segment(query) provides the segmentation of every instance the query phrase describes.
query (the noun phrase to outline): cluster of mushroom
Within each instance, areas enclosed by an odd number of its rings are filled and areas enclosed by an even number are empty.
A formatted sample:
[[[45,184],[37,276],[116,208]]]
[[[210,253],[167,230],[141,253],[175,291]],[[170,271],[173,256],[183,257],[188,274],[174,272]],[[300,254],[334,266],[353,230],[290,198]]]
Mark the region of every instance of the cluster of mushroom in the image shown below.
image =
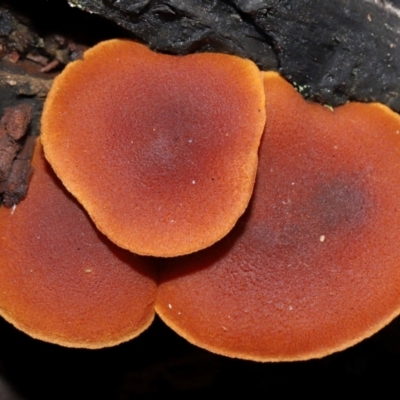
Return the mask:
[[[85,53],[84,60],[71,63],[55,81],[44,108],[41,141],[37,145],[33,161],[35,170],[26,199],[14,209],[0,208],[0,315],[33,337],[66,346],[92,348],[111,346],[133,338],[148,327],[156,312],[169,326],[192,343],[219,354],[261,361],[298,360],[320,357],[345,348],[376,332],[400,313],[400,178],[400,117],[383,105],[351,103],[333,110],[304,100],[278,73],[262,72],[250,61],[223,54],[197,54],[178,57],[154,53],[138,43],[120,40],[105,41]]]

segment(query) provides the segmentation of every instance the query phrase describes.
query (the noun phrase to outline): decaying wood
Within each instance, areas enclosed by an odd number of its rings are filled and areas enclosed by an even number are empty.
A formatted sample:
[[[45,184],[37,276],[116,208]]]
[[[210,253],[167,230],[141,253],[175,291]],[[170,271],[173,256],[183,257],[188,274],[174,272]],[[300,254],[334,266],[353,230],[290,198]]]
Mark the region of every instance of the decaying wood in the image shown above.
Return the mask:
[[[13,161],[8,179],[0,183],[0,192],[2,195],[3,204],[7,207],[12,207],[18,204],[26,195],[28,188],[29,181],[33,171],[31,164],[31,160],[35,145],[36,137],[28,135],[21,145],[21,149],[18,153]]]
[[[17,204],[25,197],[31,172],[30,159],[33,153],[34,136],[29,136],[24,139],[29,124],[31,120],[32,107],[26,103],[22,103],[12,107],[7,107],[0,121],[0,192],[4,206],[11,207]]]

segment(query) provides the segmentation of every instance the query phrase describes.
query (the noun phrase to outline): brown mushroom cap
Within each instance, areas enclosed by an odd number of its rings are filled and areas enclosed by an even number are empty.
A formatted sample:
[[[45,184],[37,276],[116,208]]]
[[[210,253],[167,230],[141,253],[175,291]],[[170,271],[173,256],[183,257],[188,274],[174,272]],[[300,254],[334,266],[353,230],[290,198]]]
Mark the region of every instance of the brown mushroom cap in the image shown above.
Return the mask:
[[[85,53],[84,60],[71,63],[55,81],[46,102],[42,120],[43,143],[46,156],[56,173],[68,189],[86,209],[99,229],[118,245],[139,254],[167,257],[190,253],[209,246],[228,233],[245,210],[252,193],[257,165],[257,153],[265,121],[265,99],[261,73],[252,61],[222,54],[195,54],[182,57],[158,54],[137,43],[121,40],[111,40],[99,44]]]
[[[168,267],[162,269],[155,310],[168,325],[194,344],[224,355],[262,361],[299,360],[320,357],[348,347],[375,333],[400,313],[400,117],[382,105],[351,103],[332,111],[322,106],[306,102],[291,86],[275,73],[267,73],[265,77],[267,123],[260,151],[259,169],[253,198],[248,210],[228,236],[212,247],[201,252],[174,260],[166,260]]]
[[[148,327],[153,319],[156,288],[153,266],[146,259],[119,248],[97,231],[92,222],[75,200],[62,186],[46,162],[40,144],[35,150],[33,164],[35,169],[27,196],[15,209],[0,208],[0,313],[4,318],[29,335],[50,342],[72,347],[97,348],[114,345],[135,337]]]

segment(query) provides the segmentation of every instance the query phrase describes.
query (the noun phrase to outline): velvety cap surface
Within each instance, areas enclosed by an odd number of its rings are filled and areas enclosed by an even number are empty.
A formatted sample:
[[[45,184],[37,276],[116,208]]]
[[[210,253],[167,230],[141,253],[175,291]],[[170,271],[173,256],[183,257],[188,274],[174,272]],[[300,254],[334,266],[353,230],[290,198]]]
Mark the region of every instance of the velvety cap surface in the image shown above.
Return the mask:
[[[267,73],[265,79],[267,122],[260,150],[260,161],[254,196],[248,210],[230,234],[214,246],[196,254],[168,261],[163,269],[156,306],[156,310],[166,323],[193,343],[220,354],[262,361],[297,360],[323,356],[350,346],[377,331],[400,313],[400,117],[382,105],[353,103],[331,110],[323,106],[306,102],[291,86],[275,73]]]
[[[97,348],[114,345],[133,338],[146,329],[153,319],[156,291],[155,272],[149,260],[132,254],[116,246],[99,233],[83,209],[62,186],[44,158],[40,143],[36,148],[33,163],[35,169],[26,198],[14,209],[0,208],[0,314],[7,320],[31,336],[50,342],[73,347]]]
[[[261,74],[253,62],[233,56],[207,53],[184,56],[173,56],[158,54],[137,43],[121,40],[112,40],[99,44],[85,53],[84,60],[71,63],[55,81],[46,102],[42,120],[43,143],[46,156],[57,174],[67,188],[86,209],[99,229],[118,245],[138,254],[167,257],[190,253],[211,245],[229,232],[245,209],[252,193],[257,165],[257,153],[265,122],[265,99]]]

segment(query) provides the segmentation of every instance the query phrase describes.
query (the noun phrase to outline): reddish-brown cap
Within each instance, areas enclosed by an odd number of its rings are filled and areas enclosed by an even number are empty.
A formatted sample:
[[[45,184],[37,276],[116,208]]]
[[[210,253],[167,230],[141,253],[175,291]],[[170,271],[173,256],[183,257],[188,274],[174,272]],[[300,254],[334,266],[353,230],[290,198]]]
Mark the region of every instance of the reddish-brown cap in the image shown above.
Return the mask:
[[[114,345],[135,337],[148,327],[153,318],[156,286],[153,268],[149,261],[117,247],[96,230],[92,222],[73,198],[62,186],[44,159],[40,144],[35,151],[33,163],[35,169],[26,199],[13,209],[0,208],[0,313],[4,318],[29,335],[50,342],[72,347],[97,348]]]
[[[286,82],[274,72],[265,75],[267,123],[260,151],[259,167],[254,196],[248,210],[231,233],[219,243],[199,253],[169,261],[163,270],[155,309],[168,325],[195,344],[224,355],[262,361],[297,360],[320,357],[348,347],[373,334],[399,314],[400,308],[400,117],[382,105],[353,103],[333,110],[307,102]]]
[[[265,99],[261,74],[253,62],[234,56],[210,53],[179,56],[158,54],[137,43],[123,40],[111,40],[99,44],[85,53],[84,60],[71,63],[55,81],[46,102],[42,120],[43,143],[46,156],[56,173],[68,189],[86,209],[99,229],[118,245],[139,254],[167,257],[190,253],[211,245],[229,232],[245,209],[252,194],[257,165],[257,153],[265,121]]]

